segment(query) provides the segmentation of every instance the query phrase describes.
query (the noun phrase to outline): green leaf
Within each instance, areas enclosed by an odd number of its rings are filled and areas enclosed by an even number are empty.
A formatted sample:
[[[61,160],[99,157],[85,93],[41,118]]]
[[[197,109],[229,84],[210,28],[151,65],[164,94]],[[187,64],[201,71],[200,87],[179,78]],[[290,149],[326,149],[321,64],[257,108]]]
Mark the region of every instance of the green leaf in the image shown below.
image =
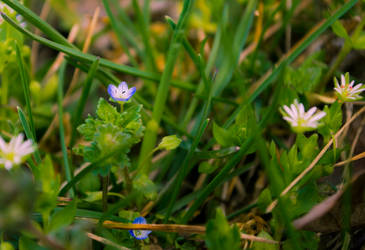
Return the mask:
[[[8,242],[2,241],[4,242],[0,243],[0,250],[15,250],[13,246],[10,242]]]
[[[309,138],[306,137],[302,134],[298,134],[296,142],[296,144],[299,149],[301,153],[302,159],[308,160],[310,161],[317,155],[318,151],[318,135],[316,134],[311,135]]]
[[[58,174],[54,170],[53,164],[50,156],[47,154],[43,161],[38,165],[39,171],[39,180],[37,180],[40,184],[40,194],[37,200],[36,204],[37,210],[43,213],[49,214],[51,210],[55,208],[57,204],[57,200],[58,192],[60,185],[60,179]]]
[[[142,194],[142,197],[144,197],[149,200],[153,200],[156,199],[157,195],[157,188],[155,184],[149,179],[147,175],[141,174],[139,174],[134,178],[133,183],[133,188],[137,191]]]
[[[260,210],[260,211],[264,212],[269,204],[272,202],[272,197],[271,192],[269,188],[265,188],[260,194],[257,201],[257,205]]]
[[[278,244],[272,244],[261,242],[254,241],[251,249],[254,250],[278,250],[280,249]],[[271,235],[264,231],[262,231],[256,236],[263,238],[271,240],[273,240],[273,237],[272,239]]]
[[[338,20],[334,22],[331,27],[333,32],[338,36],[342,38],[348,39],[349,37],[347,31],[339,20]]]
[[[240,233],[237,227],[235,226],[232,228],[228,223],[221,209],[218,208],[216,211],[216,217],[208,222],[206,228],[206,236],[205,240],[207,248],[213,250],[220,250],[225,249],[236,250],[241,249]]]
[[[356,38],[357,39],[352,41],[352,46],[356,49],[361,50],[365,49],[365,33],[362,33],[361,35]]]
[[[214,122],[213,123],[213,135],[217,142],[221,145],[225,147],[233,146],[234,144],[235,139],[233,135],[227,130],[221,127]]]
[[[119,115],[119,114],[115,107],[114,107],[105,100],[106,99],[100,98],[98,102],[97,109],[96,113],[99,118],[104,121],[113,123],[118,119]]]
[[[70,205],[66,207],[61,210],[55,212],[51,217],[51,219],[48,226],[48,232],[52,232],[57,230],[61,228],[62,227],[70,225],[73,221],[74,217],[76,213],[76,201],[73,201]]]
[[[19,239],[19,250],[46,250],[49,249],[38,245],[35,241],[27,237],[23,236]]]
[[[209,174],[213,172],[217,169],[218,165],[213,165],[208,162],[209,161],[205,161],[201,163],[200,164],[198,169],[199,173],[202,173]]]
[[[159,149],[172,150],[176,149],[180,144],[182,140],[175,135],[171,135],[169,136],[163,137],[161,142],[160,143],[157,148]]]

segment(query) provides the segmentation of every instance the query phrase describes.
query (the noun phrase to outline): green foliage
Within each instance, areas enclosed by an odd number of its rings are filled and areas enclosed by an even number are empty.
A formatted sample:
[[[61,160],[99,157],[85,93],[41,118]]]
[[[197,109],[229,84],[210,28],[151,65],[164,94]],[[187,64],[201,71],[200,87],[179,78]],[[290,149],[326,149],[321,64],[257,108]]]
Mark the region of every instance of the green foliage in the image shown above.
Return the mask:
[[[44,214],[48,216],[51,211],[56,207],[58,193],[60,185],[60,178],[58,174],[54,170],[51,157],[47,154],[42,163],[38,165],[40,174],[39,176],[38,185],[40,194],[36,204],[37,210]]]
[[[255,250],[278,250],[280,249],[278,245],[265,243],[261,242],[253,242],[252,248],[250,249]],[[271,240],[273,240],[271,236],[267,232],[263,231],[262,231],[256,236],[260,236],[259,237]]]
[[[78,130],[90,144],[89,146],[81,145],[76,151],[84,156],[85,161],[94,162],[98,159],[112,152],[116,152],[114,156],[109,158],[101,164],[101,173],[106,173],[107,169],[113,166],[127,167],[130,166],[130,160],[127,155],[134,144],[138,143],[143,135],[144,128],[142,124],[140,112],[142,107],[141,105],[132,104],[120,114],[116,108],[103,99],[101,98],[98,103],[96,111],[97,117],[95,118],[89,115],[84,124],[79,126]]]
[[[236,250],[241,249],[240,234],[238,229],[236,226],[232,227],[229,225],[221,209],[216,209],[216,215],[215,219],[211,219],[207,224],[206,229],[206,235],[205,242],[208,249],[215,250],[227,249]]]
[[[284,77],[284,81],[285,85],[300,94],[304,94],[305,93],[313,90],[317,85],[320,81],[322,76],[322,72],[325,66],[320,62],[318,61],[319,53],[309,56],[301,65],[301,66],[296,69],[290,66],[286,66]]]
[[[322,119],[323,125],[318,131],[325,138],[325,142],[327,142],[331,139],[341,126],[343,117],[342,112],[342,107],[341,103],[337,102],[334,103],[334,104],[329,107],[325,105],[324,111],[327,115]]]
[[[252,108],[249,106],[245,106],[238,114],[236,118],[234,123],[227,129],[223,128],[219,126],[215,123],[213,123],[213,135],[219,144],[225,147],[236,146],[242,145],[248,137],[248,136],[252,134],[254,130],[252,123],[254,119],[254,114]],[[255,151],[255,146],[254,144],[250,146],[249,152]]]
[[[169,136],[163,137],[161,142],[160,143],[157,148],[161,150],[165,149],[166,150],[173,150],[177,148],[180,145],[181,141],[182,140],[175,135],[171,135]]]
[[[55,212],[51,217],[47,228],[47,231],[51,232],[56,231],[61,228],[70,225],[73,221],[74,217],[76,213],[76,201],[72,201],[71,204],[64,208]]]

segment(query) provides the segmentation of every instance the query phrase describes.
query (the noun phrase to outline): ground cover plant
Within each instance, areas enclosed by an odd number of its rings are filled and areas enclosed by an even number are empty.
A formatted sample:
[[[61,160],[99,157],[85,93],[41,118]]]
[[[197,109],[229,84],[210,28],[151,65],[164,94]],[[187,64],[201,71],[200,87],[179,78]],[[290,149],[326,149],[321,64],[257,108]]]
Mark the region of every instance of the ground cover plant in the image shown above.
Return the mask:
[[[194,0],[168,1],[146,0],[140,1],[0,0],[0,249],[300,249],[360,249],[365,246],[363,175],[364,141],[362,137],[365,110],[363,96],[365,34],[364,1],[261,0]]]

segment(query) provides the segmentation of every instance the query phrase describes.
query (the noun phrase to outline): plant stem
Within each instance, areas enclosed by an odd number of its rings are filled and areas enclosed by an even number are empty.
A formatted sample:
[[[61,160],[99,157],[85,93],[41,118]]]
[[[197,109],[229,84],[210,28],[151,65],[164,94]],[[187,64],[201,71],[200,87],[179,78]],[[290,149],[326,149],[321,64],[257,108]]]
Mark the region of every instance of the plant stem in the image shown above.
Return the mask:
[[[102,198],[103,210],[105,213],[108,209],[108,204],[107,200],[108,196],[108,192],[109,180],[110,173],[108,170],[107,176],[102,177]]]
[[[153,150],[157,140],[157,134],[160,123],[162,117],[168,94],[169,88],[171,82],[172,74],[179,50],[180,49],[184,31],[194,0],[185,0],[181,14],[175,31],[174,31],[170,47],[169,48],[166,65],[163,73],[161,79],[158,89],[156,99],[153,107],[152,118],[148,123],[146,127],[146,131],[142,145],[142,147],[139,159],[139,163],[143,162],[144,155],[146,155]],[[145,168],[145,173],[149,173],[149,162]]]

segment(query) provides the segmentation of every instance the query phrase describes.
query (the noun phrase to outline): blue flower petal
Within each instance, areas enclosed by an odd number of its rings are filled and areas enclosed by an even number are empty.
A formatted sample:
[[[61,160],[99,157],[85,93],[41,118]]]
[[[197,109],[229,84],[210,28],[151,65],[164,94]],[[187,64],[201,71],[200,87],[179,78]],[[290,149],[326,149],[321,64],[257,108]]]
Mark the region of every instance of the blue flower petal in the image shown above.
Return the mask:
[[[152,232],[149,230],[129,230],[130,235],[139,240],[142,240],[148,238],[148,235]],[[147,224],[147,222],[145,218],[143,217],[137,217],[133,222],[133,224]]]

